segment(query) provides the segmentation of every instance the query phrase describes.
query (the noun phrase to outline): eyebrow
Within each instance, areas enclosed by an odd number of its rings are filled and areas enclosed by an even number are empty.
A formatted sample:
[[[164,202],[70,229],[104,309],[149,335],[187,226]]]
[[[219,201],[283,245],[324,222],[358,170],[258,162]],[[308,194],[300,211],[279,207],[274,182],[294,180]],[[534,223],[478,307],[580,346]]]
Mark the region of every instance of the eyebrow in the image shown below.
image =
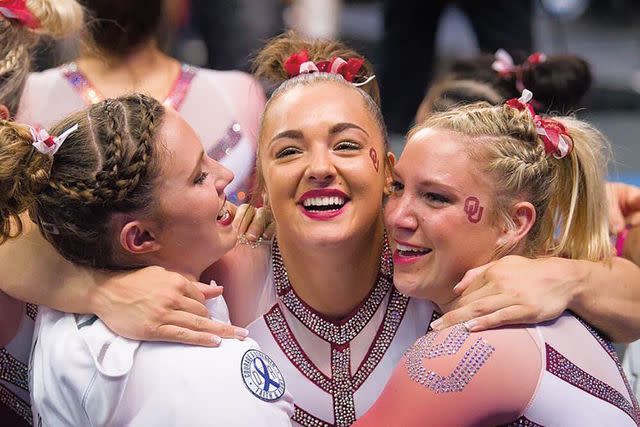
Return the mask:
[[[361,127],[353,123],[347,122],[343,122],[335,125],[329,130],[329,134],[332,135],[342,132],[349,129],[356,129],[362,131],[365,135],[369,136],[369,134]]]
[[[194,168],[189,176],[190,181],[194,180],[196,175],[199,171],[200,167],[199,167],[204,157],[205,153],[206,152],[202,151],[201,152],[200,156]]]
[[[438,186],[453,192],[458,192],[458,188],[442,181],[436,181],[428,179],[424,180],[421,180],[417,183],[418,187]],[[395,167],[392,171],[392,177],[394,180],[397,179],[402,181],[402,176],[396,171]]]
[[[334,135],[349,129],[356,129],[362,131],[365,135],[369,136],[368,132],[367,132],[361,127],[353,123],[347,122],[342,122],[336,124],[329,129],[329,135]],[[293,139],[303,139],[304,137],[303,132],[299,130],[287,130],[279,133],[274,136],[270,142],[271,145],[275,140],[284,138]]]

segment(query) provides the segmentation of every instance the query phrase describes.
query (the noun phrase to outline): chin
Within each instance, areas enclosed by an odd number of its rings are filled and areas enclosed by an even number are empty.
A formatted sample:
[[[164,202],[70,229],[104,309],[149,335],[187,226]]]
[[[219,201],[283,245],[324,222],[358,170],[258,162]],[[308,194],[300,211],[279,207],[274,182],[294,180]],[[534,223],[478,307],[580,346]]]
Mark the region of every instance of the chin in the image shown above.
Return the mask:
[[[404,295],[415,298],[423,299],[427,299],[424,290],[425,286],[419,279],[415,274],[410,274],[399,272],[394,269],[394,284],[398,291]]]

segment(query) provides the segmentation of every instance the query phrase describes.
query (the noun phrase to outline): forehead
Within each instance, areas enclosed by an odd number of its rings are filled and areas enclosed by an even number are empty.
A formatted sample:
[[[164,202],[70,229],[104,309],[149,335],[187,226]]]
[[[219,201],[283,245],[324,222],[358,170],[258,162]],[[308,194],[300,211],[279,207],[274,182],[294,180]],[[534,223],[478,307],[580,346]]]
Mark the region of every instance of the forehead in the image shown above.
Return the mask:
[[[159,133],[159,146],[163,145],[168,158],[164,163],[162,170],[163,175],[175,175],[183,173],[185,169],[191,170],[198,159],[202,146],[195,132],[187,122],[173,109],[167,108]]]
[[[476,188],[485,181],[477,160],[470,156],[469,144],[473,143],[464,135],[453,131],[430,128],[426,128],[417,132],[408,140],[395,168],[404,180],[430,181],[435,180],[443,181],[462,190],[466,188]]]
[[[264,130],[264,139],[269,140],[272,135],[285,130],[295,129],[303,131],[310,131],[328,129],[335,123],[348,122],[356,124],[364,129],[371,135],[379,135],[380,131],[372,113],[368,109],[362,96],[357,90],[336,82],[321,82],[310,85],[301,85],[291,89],[274,99],[265,117]]]

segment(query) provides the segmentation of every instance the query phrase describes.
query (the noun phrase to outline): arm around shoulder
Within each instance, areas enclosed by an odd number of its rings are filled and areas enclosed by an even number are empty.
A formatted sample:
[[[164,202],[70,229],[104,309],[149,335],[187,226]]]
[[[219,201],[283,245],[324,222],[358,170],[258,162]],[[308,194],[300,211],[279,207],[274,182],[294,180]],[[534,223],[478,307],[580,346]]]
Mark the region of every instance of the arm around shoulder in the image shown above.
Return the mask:
[[[637,309],[640,305],[640,267],[629,261],[620,257],[616,257],[611,260],[610,264],[585,261],[564,260],[573,264],[569,270],[574,280],[574,296],[568,308],[605,333],[613,340],[617,342],[630,342],[640,338],[640,313]]]

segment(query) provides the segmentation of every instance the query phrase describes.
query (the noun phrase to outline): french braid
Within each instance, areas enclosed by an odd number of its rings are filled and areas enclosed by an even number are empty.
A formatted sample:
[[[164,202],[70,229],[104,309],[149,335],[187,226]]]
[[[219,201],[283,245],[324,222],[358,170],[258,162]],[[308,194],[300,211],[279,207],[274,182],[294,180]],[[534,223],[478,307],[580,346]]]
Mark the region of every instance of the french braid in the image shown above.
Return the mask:
[[[39,226],[43,234],[64,257],[74,262],[100,268],[117,268],[120,264],[112,218],[114,214],[146,210],[153,205],[153,184],[159,172],[157,133],[164,115],[164,109],[159,102],[143,95],[131,95],[94,104],[86,111],[73,114],[52,128],[49,134],[58,135],[77,123],[79,128],[67,138],[53,157],[34,151],[28,132],[18,125],[13,126],[23,134],[19,142],[16,135],[9,136],[15,129],[3,128],[2,132],[7,134],[7,141],[0,140],[0,153],[32,176],[30,188],[19,187],[19,191],[13,191],[6,200],[0,200],[0,207],[14,207],[10,213],[18,213],[28,207],[32,218]],[[0,169],[0,185],[20,182],[10,176],[3,177]],[[10,224],[8,219],[1,236],[14,237],[7,234]],[[0,165],[10,162],[0,159]]]

